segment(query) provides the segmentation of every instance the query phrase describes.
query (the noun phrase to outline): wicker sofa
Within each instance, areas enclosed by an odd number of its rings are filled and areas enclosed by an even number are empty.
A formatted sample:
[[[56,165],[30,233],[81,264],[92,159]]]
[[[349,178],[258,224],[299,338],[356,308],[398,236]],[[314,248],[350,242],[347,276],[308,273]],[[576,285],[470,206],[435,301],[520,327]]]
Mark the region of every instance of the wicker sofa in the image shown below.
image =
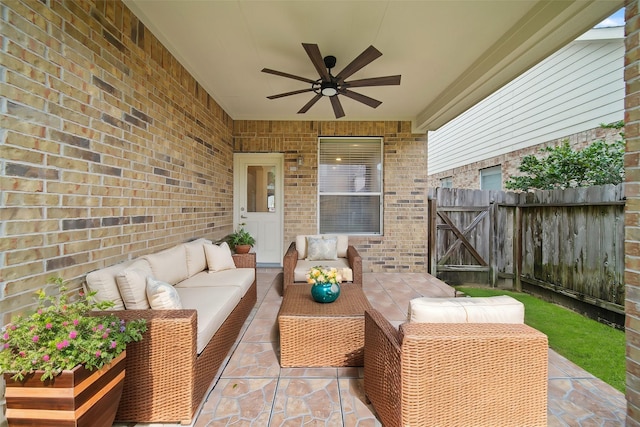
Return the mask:
[[[547,426],[547,385],[548,353],[547,336],[522,323],[448,323],[444,322],[433,323],[405,322],[397,329],[379,312],[373,309],[365,312],[364,391],[385,427],[472,426]],[[461,322],[455,317],[465,311],[455,307],[456,302],[447,307],[448,300],[431,306],[430,311],[449,317],[451,309],[457,312],[449,320]],[[489,321],[495,321],[485,307],[473,307],[477,314]]]
[[[141,342],[128,344],[125,384],[116,419],[120,422],[171,423],[190,424],[224,360],[238,337],[240,330],[256,302],[256,265],[255,254],[225,255],[221,270],[220,260],[211,260],[208,253],[214,250],[219,251],[219,247],[204,239],[199,239],[163,251],[89,273],[85,279],[89,290],[97,290],[97,299],[111,300],[116,303],[116,314],[125,320],[142,318],[146,319],[148,329]],[[137,295],[129,289],[123,288],[123,282],[133,281],[138,275],[153,281],[158,280],[171,285],[179,296],[179,307],[158,309],[151,306],[157,299],[149,293],[146,302],[139,289]],[[149,292],[148,282],[144,293]],[[212,261],[216,268],[212,269]]]
[[[362,286],[362,259],[356,248],[348,243],[348,236],[342,235],[335,236],[325,235],[297,235],[295,241],[291,243],[283,259],[283,293],[287,287],[296,283],[306,283],[305,276],[312,266],[320,265],[337,268],[344,271],[343,281],[350,282]],[[335,256],[331,256],[324,258],[319,258],[310,259],[309,254],[309,247],[308,243],[310,239],[328,239],[335,238],[336,242],[336,247]]]

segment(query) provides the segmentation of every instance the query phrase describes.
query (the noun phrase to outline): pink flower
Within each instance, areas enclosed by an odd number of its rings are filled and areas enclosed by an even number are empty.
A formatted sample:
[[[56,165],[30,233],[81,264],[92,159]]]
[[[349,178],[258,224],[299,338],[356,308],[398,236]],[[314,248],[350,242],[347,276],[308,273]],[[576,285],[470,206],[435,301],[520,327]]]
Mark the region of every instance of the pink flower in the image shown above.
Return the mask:
[[[98,330],[102,330],[103,328],[103,326],[104,325],[100,324],[97,326]]]
[[[38,314],[42,314],[43,313],[42,309],[38,309],[37,312]]]
[[[33,343],[34,342],[38,342],[39,338],[39,336],[38,335],[34,335],[32,338]]]
[[[52,328],[52,324],[50,323],[48,323],[45,325],[46,329],[50,329]]]
[[[74,319],[73,321],[73,325],[76,326],[79,324],[79,320],[78,319]]]
[[[6,331],[3,335],[3,339],[6,340],[10,339],[9,338],[9,335]]]
[[[20,351],[19,354],[20,357],[25,357],[26,355],[27,354],[23,351]]]
[[[69,342],[67,340],[63,340],[63,341],[56,344],[56,346],[58,350],[62,350],[64,348],[69,346]]]
[[[4,349],[6,349],[10,348],[10,344],[9,343],[5,343],[4,345]]]
[[[118,346],[117,345],[116,341],[112,341],[111,344],[111,348],[114,349]]]
[[[102,336],[103,340],[104,339],[108,338],[108,333],[104,333]]]
[[[69,338],[71,339],[75,339],[77,336],[77,331],[73,330],[69,333]]]
[[[50,356],[45,354],[42,358],[44,360],[42,361],[48,362],[50,358]]]
[[[100,357],[101,356],[101,352],[99,350],[97,351],[96,351],[95,355],[96,357]]]
[[[68,322],[66,321],[65,321],[61,324],[65,327],[68,326]]]

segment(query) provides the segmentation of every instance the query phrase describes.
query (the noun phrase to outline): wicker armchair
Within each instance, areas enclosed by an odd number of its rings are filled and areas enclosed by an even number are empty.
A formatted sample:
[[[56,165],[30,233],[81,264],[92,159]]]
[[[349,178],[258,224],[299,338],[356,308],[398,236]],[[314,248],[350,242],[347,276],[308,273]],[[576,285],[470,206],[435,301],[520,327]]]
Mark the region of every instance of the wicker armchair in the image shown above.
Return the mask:
[[[403,323],[398,331],[376,310],[365,311],[365,338],[364,391],[385,427],[416,426],[547,426],[547,392],[548,348],[546,335],[523,324],[468,323]]]
[[[306,261],[306,252],[299,252],[297,242],[304,242],[304,236],[297,236],[296,241],[292,242],[284,256],[283,261],[283,293],[289,285],[307,283],[303,278],[309,268],[315,265],[327,264],[328,266],[343,267],[348,267],[352,273],[352,283],[362,286],[362,258],[354,246],[345,243],[345,253],[343,258],[339,256],[338,260],[329,262],[317,261]]]

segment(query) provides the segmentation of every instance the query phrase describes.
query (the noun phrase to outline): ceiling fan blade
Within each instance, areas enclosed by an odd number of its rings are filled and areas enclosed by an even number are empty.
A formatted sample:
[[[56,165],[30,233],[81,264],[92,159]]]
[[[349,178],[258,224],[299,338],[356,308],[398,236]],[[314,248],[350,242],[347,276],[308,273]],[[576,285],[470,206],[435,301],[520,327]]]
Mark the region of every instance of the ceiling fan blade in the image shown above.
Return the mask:
[[[343,69],[336,77],[339,81],[343,81],[353,74],[361,69],[382,55],[375,47],[370,46],[364,51]]]
[[[308,92],[313,91],[313,88],[307,88],[309,89],[304,89],[283,93],[270,96],[266,97],[269,99],[276,99],[292,95]]]
[[[393,76],[388,76],[355,80],[343,83],[345,84],[343,85],[350,88],[354,87],[377,86],[400,85],[401,75],[395,75]]]
[[[328,81],[330,80],[329,72],[325,66],[324,61],[317,44],[312,44],[302,43],[302,44],[310,59],[319,74],[323,80]]]
[[[261,70],[262,72],[271,74],[279,76],[293,79],[313,84],[315,81],[307,78],[294,75],[287,73],[274,70],[266,68],[265,68]]]
[[[322,98],[322,94],[318,94],[313,98],[298,111],[298,114],[302,114],[307,112],[318,100]]]
[[[334,112],[336,119],[338,119],[344,116],[345,116],[345,114],[341,104],[337,95],[335,96],[331,96],[330,99]]]
[[[340,93],[350,98],[365,104],[373,108],[377,108],[382,102],[367,96],[346,89]]]

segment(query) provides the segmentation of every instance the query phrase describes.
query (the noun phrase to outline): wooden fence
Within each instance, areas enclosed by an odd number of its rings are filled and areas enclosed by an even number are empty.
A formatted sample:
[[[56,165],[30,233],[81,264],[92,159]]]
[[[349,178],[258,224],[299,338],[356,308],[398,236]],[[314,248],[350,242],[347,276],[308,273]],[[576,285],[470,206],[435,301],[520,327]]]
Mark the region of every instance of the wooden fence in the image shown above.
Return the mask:
[[[624,192],[622,184],[583,188],[522,193],[440,188],[429,190],[429,267],[431,274],[453,283],[468,282],[509,285],[519,290],[527,286],[533,286],[624,315]]]

